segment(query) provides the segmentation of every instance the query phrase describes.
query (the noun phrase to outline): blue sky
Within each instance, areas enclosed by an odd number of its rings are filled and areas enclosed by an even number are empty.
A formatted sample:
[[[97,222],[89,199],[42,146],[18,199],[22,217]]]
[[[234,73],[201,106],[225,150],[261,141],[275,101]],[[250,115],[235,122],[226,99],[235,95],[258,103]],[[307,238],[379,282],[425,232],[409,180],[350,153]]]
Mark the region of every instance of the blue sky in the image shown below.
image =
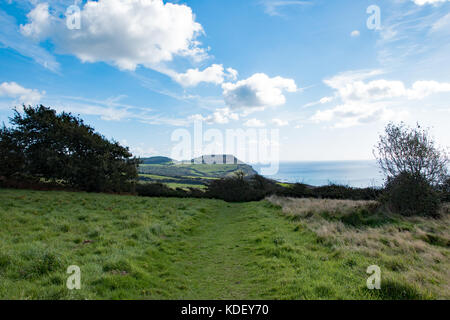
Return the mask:
[[[450,146],[450,0],[374,0],[370,1],[290,0],[207,0],[190,1],[124,0],[73,1],[0,0],[0,121],[7,122],[14,106],[37,103],[78,114],[105,136],[129,146],[136,156],[170,155],[173,148],[172,133],[181,128],[192,130],[193,120],[202,120],[205,129],[210,128],[224,132],[228,129],[279,129],[280,160],[341,160],[370,159],[378,135],[388,121],[404,121],[410,124],[417,122],[429,128],[440,145]],[[80,8],[81,24],[79,29],[67,27],[66,9],[75,3]],[[372,5],[378,6],[381,19],[377,29],[369,28],[366,21],[373,15],[365,10]]]

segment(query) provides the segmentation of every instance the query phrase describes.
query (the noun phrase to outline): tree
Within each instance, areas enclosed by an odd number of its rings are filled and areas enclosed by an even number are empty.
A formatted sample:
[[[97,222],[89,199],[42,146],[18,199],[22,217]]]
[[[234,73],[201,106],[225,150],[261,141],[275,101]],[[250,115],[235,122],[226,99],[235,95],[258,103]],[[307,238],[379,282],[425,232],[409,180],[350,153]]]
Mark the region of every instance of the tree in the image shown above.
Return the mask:
[[[16,139],[12,131],[4,125],[0,130],[0,176],[5,176],[3,177],[9,178],[17,174],[22,172],[24,168],[25,159],[20,144]]]
[[[418,124],[413,128],[407,127],[403,122],[398,125],[389,122],[385,129],[385,135],[381,135],[374,154],[382,170],[389,180],[403,173],[407,173],[413,176],[420,176],[433,186],[437,186],[443,184],[447,178],[447,166],[449,162],[448,156],[446,152],[436,147],[434,141],[430,138],[428,130],[423,128]]]
[[[3,128],[0,132],[1,153],[9,155],[7,159],[2,159],[7,170],[0,168],[0,175],[10,176],[19,174],[54,181],[61,181],[65,184],[87,191],[109,191],[113,192],[130,191],[137,176],[137,168],[138,160],[133,158],[128,149],[121,146],[115,141],[111,142],[101,135],[95,132],[93,128],[85,124],[82,119],[65,112],[57,114],[55,110],[42,106],[35,107],[24,107],[23,114],[15,110],[14,116],[10,120],[12,128]],[[15,171],[10,169],[15,167]]]

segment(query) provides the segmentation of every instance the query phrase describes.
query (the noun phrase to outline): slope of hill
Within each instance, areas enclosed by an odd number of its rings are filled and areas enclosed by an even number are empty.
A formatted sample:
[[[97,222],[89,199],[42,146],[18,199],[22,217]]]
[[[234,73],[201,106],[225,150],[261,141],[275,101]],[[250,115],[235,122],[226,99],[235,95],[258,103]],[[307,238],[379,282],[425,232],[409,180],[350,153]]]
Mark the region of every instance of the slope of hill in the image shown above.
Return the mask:
[[[162,156],[157,156],[153,157],[145,158],[140,158],[142,164],[170,164],[174,162],[171,158]]]
[[[140,180],[148,182],[156,181],[168,184],[174,186],[196,187],[203,186],[210,180],[233,175],[236,171],[242,171],[247,176],[251,176],[257,173],[250,165],[244,163],[235,157],[230,155],[209,155],[185,161],[177,162],[169,158],[163,157],[158,157],[146,158],[139,167],[139,172]]]

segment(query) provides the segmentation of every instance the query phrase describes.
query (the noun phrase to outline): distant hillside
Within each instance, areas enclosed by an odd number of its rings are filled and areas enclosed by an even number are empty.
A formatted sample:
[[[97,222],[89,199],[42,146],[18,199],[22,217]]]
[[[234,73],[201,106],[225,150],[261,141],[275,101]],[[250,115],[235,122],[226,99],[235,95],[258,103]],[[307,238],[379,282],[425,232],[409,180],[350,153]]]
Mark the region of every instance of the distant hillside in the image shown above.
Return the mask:
[[[142,164],[169,164],[173,163],[173,160],[170,158],[162,156],[154,156],[156,157],[143,158],[139,159],[142,161]]]
[[[190,160],[179,162],[166,157],[154,157],[142,159],[143,163],[139,167],[139,175],[141,181],[156,182],[154,181],[165,183],[171,186],[178,187],[182,186],[186,187],[193,186],[203,186],[212,179],[216,179],[233,175],[236,171],[243,171],[246,176],[251,176],[258,173],[249,165],[244,163],[232,155],[206,155]]]
[[[222,154],[218,154],[216,155],[205,155],[192,159],[188,161],[182,161],[183,164],[235,164],[233,165],[240,164],[245,164],[245,163],[239,160],[239,159],[232,155]]]

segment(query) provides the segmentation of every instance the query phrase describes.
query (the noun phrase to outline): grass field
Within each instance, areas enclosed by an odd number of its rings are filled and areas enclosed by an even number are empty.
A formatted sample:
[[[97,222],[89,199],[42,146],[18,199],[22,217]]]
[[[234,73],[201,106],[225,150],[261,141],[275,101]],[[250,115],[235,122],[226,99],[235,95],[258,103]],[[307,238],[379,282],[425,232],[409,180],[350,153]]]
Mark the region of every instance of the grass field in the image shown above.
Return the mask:
[[[242,171],[248,174],[252,174],[256,173],[251,167],[245,164],[179,164],[168,163],[164,164],[139,164],[139,177],[142,182],[159,182],[165,184],[172,189],[179,188],[185,189],[190,188],[195,188],[202,189],[206,188],[207,183],[218,178],[223,177],[231,176],[238,171]]]
[[[256,172],[248,165],[244,164],[172,164],[168,165],[156,164],[141,164],[139,167],[139,174],[149,174],[167,177],[193,177],[197,178],[208,177],[223,177],[231,175],[235,172],[241,170],[247,174],[251,174]]]
[[[7,299],[355,299],[449,298],[448,291],[438,289],[448,284],[448,274],[444,273],[440,277],[425,277],[422,282],[409,282],[404,274],[409,268],[410,252],[382,253],[401,263],[401,268],[391,268],[386,277],[382,273],[382,290],[370,290],[366,289],[366,267],[379,263],[383,271],[385,258],[346,246],[337,246],[328,241],[303,219],[268,201],[232,204],[217,200],[198,199],[152,198],[98,194],[59,192],[46,192],[0,189],[0,298]],[[70,291],[66,287],[66,270],[69,265],[79,265],[82,273],[82,289]],[[448,247],[441,251],[441,263],[448,265]],[[423,268],[434,268],[426,264],[428,260],[423,262]],[[364,233],[366,229],[361,227],[358,232]]]

